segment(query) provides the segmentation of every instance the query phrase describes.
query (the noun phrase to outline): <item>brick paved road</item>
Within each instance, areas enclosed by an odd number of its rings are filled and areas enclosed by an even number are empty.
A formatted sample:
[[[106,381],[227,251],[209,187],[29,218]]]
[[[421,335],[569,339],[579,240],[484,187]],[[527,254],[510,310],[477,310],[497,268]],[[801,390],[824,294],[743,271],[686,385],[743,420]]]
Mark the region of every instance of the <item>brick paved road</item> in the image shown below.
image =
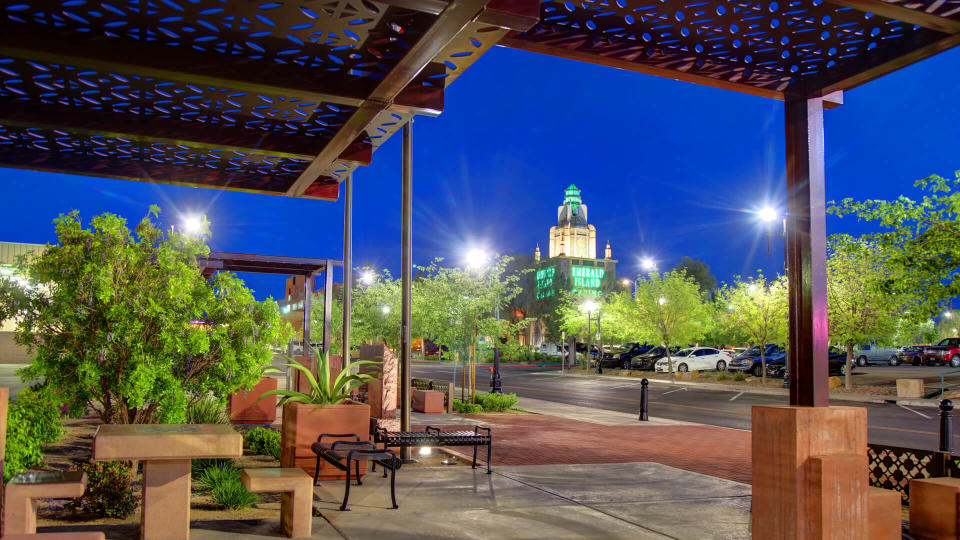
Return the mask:
[[[687,470],[750,484],[751,467],[750,452],[751,434],[745,431],[711,426],[607,426],[544,415],[523,414],[517,415],[480,414],[467,416],[486,422],[494,433],[493,465],[581,464],[636,462],[655,462]],[[444,429],[465,429],[472,426],[444,426]],[[470,449],[458,448],[461,452],[469,454]]]

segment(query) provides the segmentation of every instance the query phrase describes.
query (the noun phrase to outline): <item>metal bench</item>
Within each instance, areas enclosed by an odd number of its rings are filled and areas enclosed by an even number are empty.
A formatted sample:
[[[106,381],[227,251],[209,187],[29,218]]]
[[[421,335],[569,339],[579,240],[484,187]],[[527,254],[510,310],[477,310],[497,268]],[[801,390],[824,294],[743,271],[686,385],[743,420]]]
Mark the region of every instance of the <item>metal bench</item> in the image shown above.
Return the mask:
[[[350,491],[351,479],[351,462],[353,462],[358,486],[362,484],[359,472],[360,460],[371,460],[375,467],[377,463],[384,468],[384,478],[388,468],[391,472],[391,496],[393,509],[398,508],[395,495],[395,473],[403,464],[394,451],[386,448],[377,448],[372,441],[361,441],[359,436],[355,434],[321,434],[311,448],[317,456],[316,472],[314,478],[314,485],[317,485],[321,457],[337,468],[346,472],[346,488],[340,510],[346,511]],[[341,439],[352,436],[355,440],[339,440],[328,443],[323,442],[324,437]]]
[[[492,434],[490,428],[478,426],[472,431],[442,431],[438,428],[427,426],[423,432],[394,432],[388,431],[384,428],[377,428],[374,433],[374,442],[385,447],[436,447],[473,446],[473,462],[472,467],[476,469],[478,446],[487,446],[487,474],[491,473]],[[487,433],[481,433],[482,429]]]

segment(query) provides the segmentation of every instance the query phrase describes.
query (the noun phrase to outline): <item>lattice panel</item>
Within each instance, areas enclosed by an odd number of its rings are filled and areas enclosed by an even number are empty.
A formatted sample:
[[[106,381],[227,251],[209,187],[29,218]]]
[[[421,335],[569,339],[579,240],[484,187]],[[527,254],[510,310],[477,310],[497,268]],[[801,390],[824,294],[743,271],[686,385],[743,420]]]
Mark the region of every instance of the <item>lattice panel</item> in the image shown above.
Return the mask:
[[[267,156],[252,155],[222,150],[204,150],[185,146],[156,143],[144,143],[129,139],[71,134],[63,131],[0,125],[0,164],[6,165],[163,182],[217,186],[229,189],[252,190],[270,192],[284,192],[308,165],[310,161]]]
[[[499,41],[508,31],[504,29],[476,22],[472,22],[467,28],[444,48],[437,56],[437,61],[442,61],[446,68],[447,75],[444,82],[447,86],[458,77],[480,57]]]
[[[102,72],[63,65],[0,56],[0,99],[20,103],[37,103],[93,112],[110,111],[146,120],[169,119],[209,126],[213,125],[327,140],[335,134],[353,111],[354,107],[309,101],[293,97],[245,92],[207,85],[187,84],[134,75]]]
[[[261,0],[250,1],[194,0],[116,0],[98,1],[76,0],[25,0],[6,4],[2,11],[10,22],[39,26],[75,37],[82,36],[117,38],[117,46],[128,40],[219,54],[240,64],[251,61],[297,66],[360,77],[382,78],[429,27],[435,16],[407,10],[388,7],[366,0],[300,0],[296,2]]]
[[[868,445],[869,467],[869,480],[871,485],[900,492],[903,504],[907,504],[909,500],[909,483],[912,478],[923,478],[940,477],[945,476],[942,455],[936,452],[896,447],[890,447],[879,445]]]
[[[795,0],[787,2],[768,1],[582,0],[545,0],[541,5],[541,23],[518,38],[524,40],[601,56],[779,91],[801,80],[870,56],[880,57],[881,49],[897,48],[900,41],[907,39],[912,47],[921,42],[933,42],[943,34],[847,8],[840,8],[817,1]]]
[[[929,0],[925,1],[905,0],[883,0],[884,2],[897,5],[905,8],[918,10],[938,16],[960,20],[960,0]]]

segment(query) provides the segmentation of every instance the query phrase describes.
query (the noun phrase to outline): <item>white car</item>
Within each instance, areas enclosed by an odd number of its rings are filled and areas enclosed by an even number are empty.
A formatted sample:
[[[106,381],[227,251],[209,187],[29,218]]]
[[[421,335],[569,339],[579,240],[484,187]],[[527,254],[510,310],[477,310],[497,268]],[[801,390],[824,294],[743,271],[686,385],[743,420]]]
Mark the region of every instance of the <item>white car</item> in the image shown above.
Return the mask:
[[[708,347],[694,347],[682,350],[672,355],[674,371],[680,372],[714,370],[725,371],[731,357],[728,352]],[[662,358],[655,363],[655,372],[670,372],[668,358]]]

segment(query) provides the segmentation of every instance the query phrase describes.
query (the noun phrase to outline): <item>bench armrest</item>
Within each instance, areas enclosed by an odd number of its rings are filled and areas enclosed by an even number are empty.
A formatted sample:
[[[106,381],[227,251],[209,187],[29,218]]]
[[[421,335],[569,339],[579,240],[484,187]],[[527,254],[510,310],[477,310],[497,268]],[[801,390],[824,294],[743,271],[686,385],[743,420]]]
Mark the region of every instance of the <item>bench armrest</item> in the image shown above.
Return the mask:
[[[425,431],[427,433],[431,433],[438,434],[440,433],[440,429],[429,426],[426,426]]]
[[[487,434],[488,435],[492,435],[491,429],[487,427],[476,425],[475,428],[475,434],[480,434],[480,430],[485,430]]]

